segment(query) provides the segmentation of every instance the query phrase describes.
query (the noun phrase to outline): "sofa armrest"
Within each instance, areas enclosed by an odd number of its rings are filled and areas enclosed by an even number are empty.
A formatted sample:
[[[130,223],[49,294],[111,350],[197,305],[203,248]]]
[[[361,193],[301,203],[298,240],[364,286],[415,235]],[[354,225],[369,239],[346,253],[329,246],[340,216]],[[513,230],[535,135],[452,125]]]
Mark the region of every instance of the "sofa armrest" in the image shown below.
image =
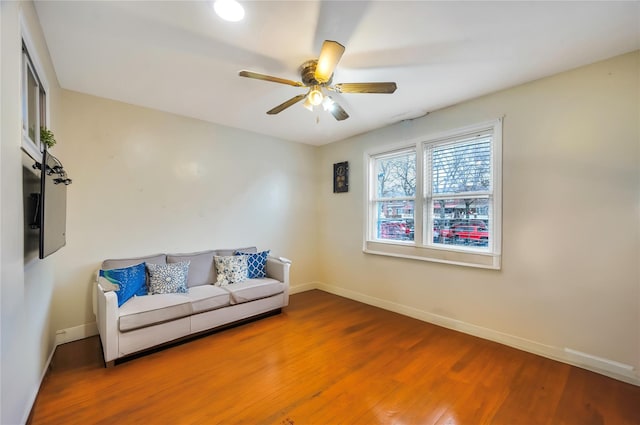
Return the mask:
[[[278,280],[284,283],[285,289],[284,293],[285,295],[285,299],[284,306],[287,306],[289,302],[289,289],[290,285],[289,278],[289,274],[291,262],[287,260],[283,261],[277,258],[273,257],[268,257],[266,264],[266,272],[268,277]]]
[[[268,257],[266,264],[266,273],[268,277],[278,280],[289,286],[289,273],[290,263],[284,262],[277,258],[273,257]]]
[[[94,284],[95,295],[96,315],[96,320],[102,344],[105,363],[109,363],[118,358],[118,310],[117,297],[115,292],[111,290],[104,291],[97,278]]]

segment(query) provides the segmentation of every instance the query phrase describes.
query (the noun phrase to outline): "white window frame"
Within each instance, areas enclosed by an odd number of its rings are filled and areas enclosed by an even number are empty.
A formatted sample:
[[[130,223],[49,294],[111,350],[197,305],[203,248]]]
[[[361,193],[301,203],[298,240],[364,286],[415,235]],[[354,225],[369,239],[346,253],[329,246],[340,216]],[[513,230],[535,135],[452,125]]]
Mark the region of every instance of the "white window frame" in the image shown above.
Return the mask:
[[[49,128],[50,116],[50,106],[49,85],[39,59],[27,26],[26,21],[21,13],[20,17],[21,25],[21,39],[22,43],[21,50],[21,101],[22,139],[21,143],[22,149],[30,155],[34,160],[41,161],[44,147],[40,140],[40,127],[44,127]],[[36,128],[34,141],[29,135],[28,99],[28,73],[32,74],[38,85],[36,96],[37,113],[35,119]],[[44,91],[44,122],[41,122],[41,98],[40,90]]]
[[[363,236],[363,252],[367,253],[474,267],[493,269],[501,269],[502,181],[502,117],[494,120],[435,134],[430,134],[415,140],[402,142],[365,152],[365,219]],[[431,194],[430,160],[425,160],[425,152],[430,147],[451,143],[470,135],[488,131],[492,132],[491,157],[492,170],[491,191],[454,194],[454,198],[484,197],[489,199],[489,224],[490,234],[488,247],[484,248],[433,243],[433,213],[432,200],[450,197]],[[375,193],[376,189],[375,161],[379,158],[408,149],[416,149],[416,190],[414,216],[414,241],[402,241],[378,239],[375,231],[377,218],[375,206],[378,200]]]

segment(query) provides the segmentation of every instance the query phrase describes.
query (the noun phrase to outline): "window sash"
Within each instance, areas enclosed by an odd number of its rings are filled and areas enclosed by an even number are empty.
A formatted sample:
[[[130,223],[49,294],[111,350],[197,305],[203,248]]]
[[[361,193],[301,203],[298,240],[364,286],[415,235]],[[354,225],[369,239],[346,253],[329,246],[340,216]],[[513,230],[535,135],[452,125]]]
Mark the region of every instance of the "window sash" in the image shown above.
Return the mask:
[[[369,204],[367,222],[366,238],[387,243],[394,243],[415,244],[415,234],[411,240],[407,238],[399,239],[391,239],[384,237],[381,231],[382,224],[392,221],[400,221],[409,219],[415,221],[418,214],[416,207],[418,188],[417,184],[420,179],[417,166],[418,150],[416,145],[411,145],[398,148],[375,155],[369,157],[370,183]],[[381,161],[391,160],[395,158],[401,159],[404,156],[413,156],[416,162],[414,165],[414,195],[404,195],[384,196],[380,188],[380,177],[378,165]],[[411,218],[406,217],[400,218],[383,218],[379,216],[379,205],[386,202],[391,203],[396,202],[413,204]]]
[[[34,143],[39,143],[39,131],[36,131],[39,127],[41,105],[40,96],[40,86],[38,78],[28,57],[25,52],[24,65],[24,87],[23,100],[24,104],[23,109],[23,128],[26,137],[27,137]],[[30,132],[32,123],[35,127],[33,130],[33,138]]]
[[[39,73],[42,68],[38,62],[33,60],[38,57],[32,57],[29,52],[32,44],[24,26],[22,29],[22,67],[21,71],[22,135],[22,147],[30,156],[39,161],[44,150],[44,146],[41,142],[40,137],[40,127],[48,127],[48,120],[49,100],[47,94],[47,89],[48,85]]]
[[[424,237],[420,240],[425,247],[435,247],[452,250],[467,250],[489,252],[493,251],[494,230],[491,224],[493,211],[494,163],[494,128],[486,128],[466,133],[462,132],[449,137],[422,142],[422,154],[424,161],[423,179],[424,183],[424,201],[422,210],[424,211],[423,228]],[[444,247],[439,243],[434,242],[434,225],[436,218],[433,211],[435,201],[442,200],[453,200],[456,199],[487,199],[489,204],[488,220],[489,224],[489,238],[487,246],[482,248],[463,246],[450,246]],[[472,153],[463,150],[470,146],[488,143],[488,147],[481,147],[481,156],[488,156],[489,185],[485,190],[457,191],[439,191],[434,194],[434,152],[451,150],[450,156],[454,157],[448,161],[456,161],[454,156],[457,152],[462,152],[463,157],[459,161],[463,161]],[[469,218],[459,218],[460,223]],[[456,220],[452,216],[449,220]]]

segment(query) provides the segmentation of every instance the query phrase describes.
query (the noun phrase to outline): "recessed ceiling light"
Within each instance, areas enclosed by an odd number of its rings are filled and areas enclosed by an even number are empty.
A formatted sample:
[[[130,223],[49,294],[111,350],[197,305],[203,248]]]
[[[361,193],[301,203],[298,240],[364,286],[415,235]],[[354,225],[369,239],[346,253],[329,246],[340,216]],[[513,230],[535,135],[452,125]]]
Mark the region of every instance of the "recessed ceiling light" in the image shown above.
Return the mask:
[[[234,22],[241,21],[244,17],[244,9],[242,5],[235,0],[216,0],[213,5],[215,11],[218,16],[227,21]]]

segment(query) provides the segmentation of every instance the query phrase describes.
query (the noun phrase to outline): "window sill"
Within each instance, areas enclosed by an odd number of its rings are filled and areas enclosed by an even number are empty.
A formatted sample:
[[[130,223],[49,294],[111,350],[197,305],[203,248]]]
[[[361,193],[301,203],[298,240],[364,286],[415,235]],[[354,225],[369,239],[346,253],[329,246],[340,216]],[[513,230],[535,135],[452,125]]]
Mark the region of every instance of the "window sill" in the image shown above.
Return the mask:
[[[37,162],[41,162],[43,153],[38,147],[35,142],[34,142],[27,136],[23,134],[22,141],[22,150],[26,152],[33,160]]]
[[[496,253],[476,252],[472,252],[465,250],[453,250],[444,248],[422,247],[401,243],[393,243],[370,241],[364,241],[363,252],[368,254],[389,256],[417,260],[488,269],[501,270],[501,255]]]

